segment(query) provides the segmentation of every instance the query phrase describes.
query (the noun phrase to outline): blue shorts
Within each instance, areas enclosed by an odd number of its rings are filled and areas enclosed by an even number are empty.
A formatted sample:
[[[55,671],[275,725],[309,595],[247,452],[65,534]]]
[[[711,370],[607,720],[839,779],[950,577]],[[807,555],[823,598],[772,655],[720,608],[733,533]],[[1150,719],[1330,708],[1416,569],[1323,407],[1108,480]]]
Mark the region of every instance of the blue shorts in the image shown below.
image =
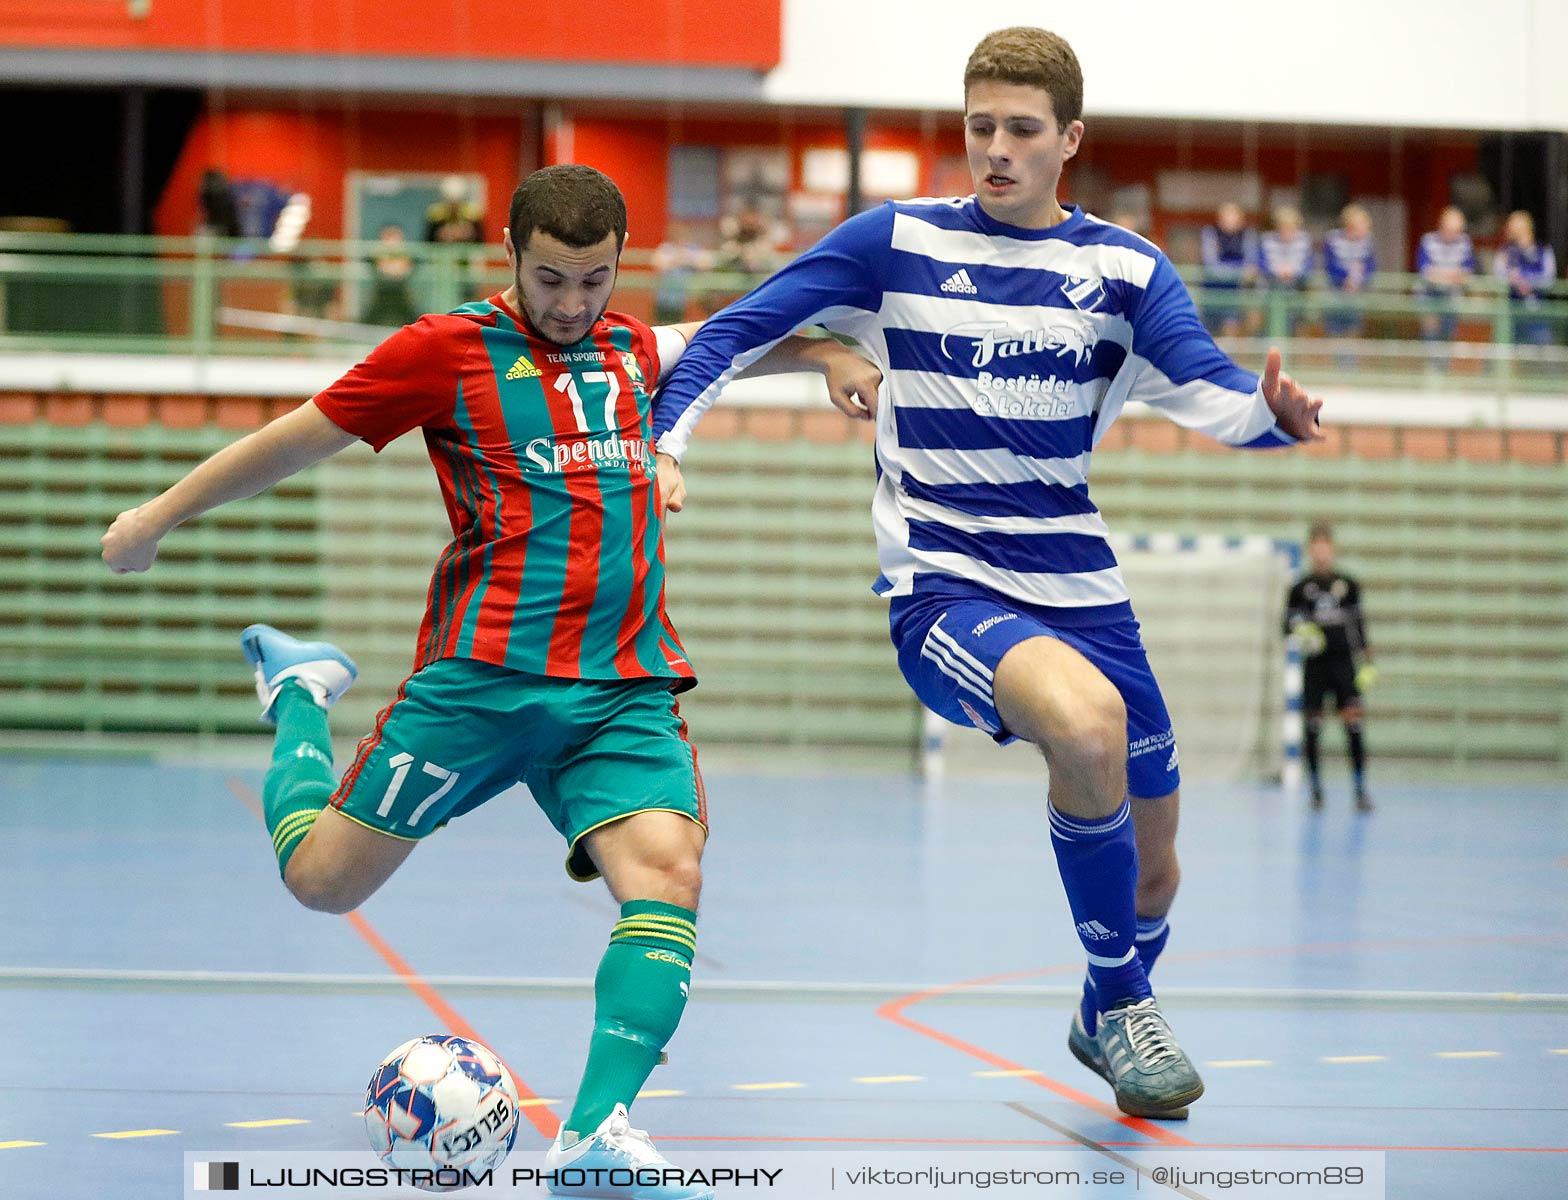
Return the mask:
[[[1177,751],[1170,717],[1140,639],[1138,622],[1130,616],[1107,625],[1076,629],[1052,623],[1051,613],[979,588],[969,587],[962,591],[924,592],[893,599],[890,611],[891,631],[903,675],[924,705],[949,721],[982,729],[1002,745],[1017,739],[1003,727],[994,705],[992,686],[993,673],[1005,654],[1022,640],[1042,636],[1054,638],[1078,651],[1110,680],[1122,697],[1127,711],[1128,789],[1135,798],[1160,798],[1178,789],[1180,782]]]

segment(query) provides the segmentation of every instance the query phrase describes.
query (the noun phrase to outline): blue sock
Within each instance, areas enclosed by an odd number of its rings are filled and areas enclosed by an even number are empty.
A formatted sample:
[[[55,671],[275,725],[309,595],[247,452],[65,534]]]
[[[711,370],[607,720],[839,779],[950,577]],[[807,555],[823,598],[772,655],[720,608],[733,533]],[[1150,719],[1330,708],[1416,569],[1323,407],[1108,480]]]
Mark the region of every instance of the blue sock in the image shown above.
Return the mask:
[[[1168,921],[1165,917],[1147,918],[1139,916],[1137,920],[1136,944],[1146,975],[1152,972],[1155,963],[1165,947],[1169,937],[1169,928]]]
[[[1089,957],[1089,979],[1106,1008],[1130,999],[1136,1001],[1152,996],[1134,939],[1137,925],[1134,900],[1137,875],[1137,851],[1129,804],[1125,800],[1117,812],[1104,819],[1092,820],[1066,816],[1050,806],[1049,813],[1053,844],[1061,876],[1081,941]]]
[[[1167,918],[1137,917],[1135,942],[1146,977],[1150,975],[1157,959],[1168,941],[1169,929]],[[1090,978],[1086,975],[1080,1007],[1081,1016],[1086,1032],[1092,1037],[1097,1029],[1099,1006],[1096,991]]]

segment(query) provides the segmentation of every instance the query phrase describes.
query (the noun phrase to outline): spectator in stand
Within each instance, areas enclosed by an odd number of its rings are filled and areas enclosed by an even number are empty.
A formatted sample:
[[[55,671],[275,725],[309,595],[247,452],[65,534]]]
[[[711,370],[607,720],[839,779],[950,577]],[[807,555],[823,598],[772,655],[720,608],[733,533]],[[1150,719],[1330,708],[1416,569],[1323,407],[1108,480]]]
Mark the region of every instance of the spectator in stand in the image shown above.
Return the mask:
[[[482,223],[483,210],[469,199],[469,183],[462,175],[453,174],[445,177],[440,186],[441,199],[428,206],[425,215],[424,241],[442,245],[467,245],[482,246],[484,239]],[[459,296],[465,301],[474,298],[473,277],[480,255],[464,255],[459,262],[457,284]]]
[[[1256,234],[1247,224],[1246,215],[1239,204],[1227,202],[1217,210],[1215,223],[1204,227],[1201,234],[1201,253],[1205,302],[1203,308],[1213,333],[1219,336],[1233,336],[1241,332],[1245,313],[1239,297],[1240,288],[1253,286],[1257,278],[1258,247]]]
[[[406,235],[399,225],[390,222],[381,228],[378,239],[379,248],[372,259],[373,276],[369,303],[361,319],[364,324],[385,327],[400,327],[416,320],[419,314],[410,286],[415,264],[406,249]]]
[[[461,175],[449,175],[443,179],[440,187],[441,199],[429,206],[426,211],[425,241],[446,244],[483,243],[482,210],[468,199],[469,190],[467,181]]]
[[[222,238],[237,238],[242,235],[238,210],[230,183],[224,172],[215,168],[209,168],[203,174],[198,187],[198,201],[200,217],[196,232]]]
[[[1110,223],[1138,234],[1152,241],[1154,240],[1150,233],[1147,209],[1119,208],[1112,213]]]
[[[1375,271],[1375,250],[1370,213],[1363,205],[1351,204],[1342,210],[1340,226],[1325,234],[1323,246],[1324,270],[1330,286],[1345,295],[1359,295],[1365,292]],[[1325,313],[1325,332],[1332,337],[1358,337],[1364,332],[1364,317],[1360,308],[1332,308]]]
[[[654,325],[683,324],[698,273],[711,269],[713,256],[690,229],[672,228],[670,237],[658,246],[653,255],[652,267],[655,274],[654,289]]]
[[[1416,270],[1421,277],[1420,289],[1429,310],[1421,319],[1421,335],[1424,340],[1453,341],[1458,318],[1452,301],[1462,297],[1475,270],[1475,258],[1471,240],[1466,231],[1466,218],[1458,207],[1450,205],[1441,212],[1437,230],[1424,233],[1419,244]]]
[[[1262,234],[1259,245],[1260,273],[1265,286],[1272,291],[1305,292],[1313,269],[1314,253],[1312,237],[1304,228],[1300,211],[1290,206],[1279,206],[1272,212],[1273,228]],[[1293,309],[1286,316],[1285,329],[1290,336],[1294,336],[1299,314]]]
[[[1536,242],[1533,216],[1528,211],[1518,210],[1508,216],[1504,230],[1504,241],[1494,260],[1494,274],[1507,282],[1514,311],[1514,341],[1525,344],[1546,345],[1551,341],[1551,327],[1549,319],[1538,314],[1556,276],[1556,262],[1553,248]]]
[[[707,315],[711,315],[740,296],[779,266],[778,246],[782,241],[769,218],[755,207],[749,207],[736,216],[726,218],[721,225],[722,240],[714,260],[714,270],[722,275],[743,277],[743,286],[726,288],[706,294],[701,301]]]

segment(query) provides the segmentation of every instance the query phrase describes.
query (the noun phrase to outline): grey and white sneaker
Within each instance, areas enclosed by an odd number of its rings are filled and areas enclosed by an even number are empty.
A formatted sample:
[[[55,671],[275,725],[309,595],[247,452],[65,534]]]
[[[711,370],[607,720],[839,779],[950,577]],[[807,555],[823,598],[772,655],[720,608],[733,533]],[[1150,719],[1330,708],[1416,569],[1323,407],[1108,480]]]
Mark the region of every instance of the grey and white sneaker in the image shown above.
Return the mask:
[[[1136,1002],[1127,1002],[1100,1014],[1098,1030],[1091,1044],[1096,1048],[1098,1063],[1079,1058],[1113,1085],[1118,1108],[1129,1115],[1156,1118],[1174,1118],[1186,1115],[1185,1107],[1203,1094],[1204,1086],[1189,1058],[1180,1048],[1154,998]],[[1080,1051],[1071,1038],[1069,1044],[1076,1056]],[[1081,1030],[1081,1021],[1075,1016],[1075,1026]]]
[[[1068,1047],[1073,1056],[1083,1065],[1098,1075],[1114,1088],[1115,1080],[1101,1052],[1096,1037],[1088,1033],[1082,1019],[1081,1010],[1075,1008],[1069,1032]],[[1175,1120],[1186,1120],[1190,1111],[1185,1104],[1148,1115],[1158,1119]]]

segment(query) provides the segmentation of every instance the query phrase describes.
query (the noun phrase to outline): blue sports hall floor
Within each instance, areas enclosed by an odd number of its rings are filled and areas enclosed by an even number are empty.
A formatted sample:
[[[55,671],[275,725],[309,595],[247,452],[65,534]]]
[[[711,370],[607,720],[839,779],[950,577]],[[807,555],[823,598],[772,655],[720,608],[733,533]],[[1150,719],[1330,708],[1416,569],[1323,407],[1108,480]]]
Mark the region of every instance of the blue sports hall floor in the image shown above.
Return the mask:
[[[709,770],[712,821],[693,999],[674,1044],[633,1113],[673,1160],[708,1150],[1080,1149],[1305,1147],[1385,1151],[1389,1197],[1568,1196],[1568,788],[1495,776],[1488,785],[1375,776],[1378,812],[1357,818],[1339,786],[1320,815],[1279,789],[1188,783],[1180,842],[1186,877],[1154,984],[1209,1088],[1186,1123],[1134,1121],[1111,1108],[1108,1088],[1071,1059],[1064,1039],[1082,960],[1052,860],[1038,780],[950,777],[936,790],[903,773]],[[517,1148],[536,1152],[570,1105],[592,1015],[590,981],[617,910],[601,886],[569,883],[557,839],[521,789],[507,794],[423,844],[385,889],[347,919],[304,912],[283,891],[255,808],[266,747],[260,742],[212,755],[0,753],[0,1001],[9,1043],[0,1062],[0,1197],[99,1200],[183,1195],[186,1151],[363,1150],[362,1089],[381,1056],[408,1037],[440,1030],[473,1034],[503,1054],[529,1098]]]

